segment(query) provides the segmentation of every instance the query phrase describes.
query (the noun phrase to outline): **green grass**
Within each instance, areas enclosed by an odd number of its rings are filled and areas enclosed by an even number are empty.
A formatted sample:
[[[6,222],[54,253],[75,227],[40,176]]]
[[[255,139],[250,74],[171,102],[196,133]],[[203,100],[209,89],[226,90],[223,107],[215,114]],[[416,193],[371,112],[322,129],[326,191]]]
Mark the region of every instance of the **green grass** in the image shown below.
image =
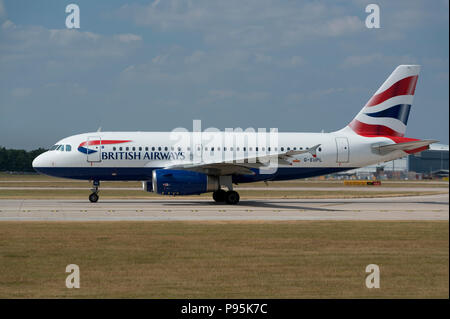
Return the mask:
[[[447,221],[406,222],[326,221],[297,221],[293,222],[15,222],[0,222],[0,298],[238,298],[449,298],[449,225]],[[381,289],[367,289],[365,285],[365,266],[372,263],[379,265],[381,273]],[[73,263],[80,266],[81,289],[65,289],[65,266]]]

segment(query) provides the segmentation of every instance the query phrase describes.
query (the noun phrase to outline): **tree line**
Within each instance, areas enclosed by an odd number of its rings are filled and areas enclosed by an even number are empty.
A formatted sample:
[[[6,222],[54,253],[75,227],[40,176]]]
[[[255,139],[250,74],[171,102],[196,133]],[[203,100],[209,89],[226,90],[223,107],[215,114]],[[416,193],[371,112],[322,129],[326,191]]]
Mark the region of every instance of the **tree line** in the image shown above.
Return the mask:
[[[12,149],[7,149],[3,147],[0,147],[0,171],[6,171],[29,172],[33,172],[32,161],[40,154],[46,151],[46,149],[40,148],[31,151]]]

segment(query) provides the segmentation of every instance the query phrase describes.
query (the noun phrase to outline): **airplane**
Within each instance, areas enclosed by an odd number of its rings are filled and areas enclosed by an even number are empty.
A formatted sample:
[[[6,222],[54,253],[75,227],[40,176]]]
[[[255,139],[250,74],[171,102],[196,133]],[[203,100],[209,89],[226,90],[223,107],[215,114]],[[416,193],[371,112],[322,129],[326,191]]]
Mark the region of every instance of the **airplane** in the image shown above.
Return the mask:
[[[89,201],[98,202],[100,181],[142,181],[143,190],[164,195],[191,195],[212,192],[213,198],[217,203],[237,204],[241,198],[233,188],[233,184],[306,178],[340,172],[392,160],[429,149],[429,145],[438,141],[409,138],[404,136],[420,69],[420,65],[399,65],[347,126],[337,131],[329,133],[304,133],[227,131],[205,132],[192,131],[166,132],[93,132],[75,135],[60,140],[49,150],[35,158],[32,165],[37,172],[51,176],[91,181],[93,186]]]

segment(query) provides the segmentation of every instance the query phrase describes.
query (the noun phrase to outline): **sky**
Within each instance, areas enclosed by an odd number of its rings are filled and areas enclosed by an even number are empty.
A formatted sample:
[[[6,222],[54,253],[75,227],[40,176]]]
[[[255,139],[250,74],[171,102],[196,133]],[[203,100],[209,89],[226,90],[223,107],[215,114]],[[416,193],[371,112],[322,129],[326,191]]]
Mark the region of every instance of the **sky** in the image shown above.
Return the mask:
[[[105,131],[170,131],[180,126],[192,130],[192,120],[202,120],[202,128],[277,128],[281,132],[332,132],[347,125],[398,64],[422,64],[406,133],[407,137],[436,139],[445,144],[449,142],[449,2],[445,0],[423,1],[412,0],[402,1],[350,1],[192,0],[120,1],[0,0],[0,146],[28,150],[51,145],[65,137],[79,133],[96,131],[100,127]],[[78,4],[80,11],[80,29],[67,29],[65,7],[71,3]],[[366,7],[369,3],[378,3],[380,10],[380,28],[366,28]]]

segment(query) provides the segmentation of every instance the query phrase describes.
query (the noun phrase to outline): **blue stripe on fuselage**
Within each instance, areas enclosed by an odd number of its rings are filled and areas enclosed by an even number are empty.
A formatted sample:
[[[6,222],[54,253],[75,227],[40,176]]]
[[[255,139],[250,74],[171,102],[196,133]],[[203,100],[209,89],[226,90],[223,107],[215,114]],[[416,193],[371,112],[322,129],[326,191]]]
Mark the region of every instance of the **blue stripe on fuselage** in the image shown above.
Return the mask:
[[[60,167],[40,167],[34,169],[41,173],[52,176],[65,178],[85,180],[114,181],[140,181],[152,179],[152,171],[160,168],[121,168],[99,167],[86,167],[82,168]],[[336,167],[322,168],[317,167],[313,168],[299,167],[294,167],[290,168],[284,167],[278,169],[276,173],[272,174],[259,174],[259,169],[251,169],[257,174],[253,175],[237,175],[233,176],[233,183],[245,183],[268,180],[284,180],[305,178],[324,175],[354,169],[353,167],[349,168]]]

